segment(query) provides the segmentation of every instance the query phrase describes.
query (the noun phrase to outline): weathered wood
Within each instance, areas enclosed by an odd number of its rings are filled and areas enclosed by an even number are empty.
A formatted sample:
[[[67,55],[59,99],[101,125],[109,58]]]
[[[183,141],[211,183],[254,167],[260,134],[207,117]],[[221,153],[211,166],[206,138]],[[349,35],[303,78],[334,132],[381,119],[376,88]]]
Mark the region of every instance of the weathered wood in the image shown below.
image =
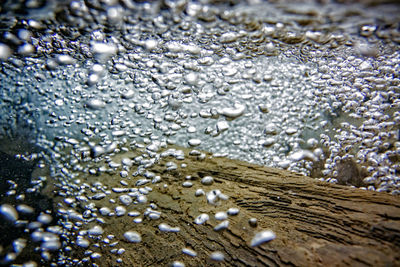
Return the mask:
[[[152,220],[145,218],[142,224],[132,223],[132,217],[107,219],[104,229],[120,238],[128,229],[142,233],[142,243],[134,244],[120,241],[126,252],[118,257],[122,258],[124,263],[133,266],[166,266],[177,260],[191,266],[400,266],[400,197],[337,185],[333,185],[286,171],[259,166],[235,160],[208,157],[204,160],[197,160],[194,156],[187,156],[183,162],[168,158],[150,170],[162,177],[162,182],[154,187],[148,198],[158,206],[162,214],[160,220]],[[220,190],[230,198],[216,206],[208,204],[205,197],[195,197],[195,190],[202,188],[207,192],[213,189]],[[220,222],[215,220],[214,215],[217,211],[225,211],[231,207],[237,207],[241,210],[237,216],[229,216],[229,228],[218,232],[212,229]],[[249,243],[256,233],[265,229],[270,229],[278,235],[275,240],[252,248]],[[110,247],[100,246],[99,250],[102,254],[101,265],[114,266],[117,256],[109,253]],[[163,222],[181,229],[179,233],[166,233],[159,230],[158,225]],[[188,167],[166,172],[165,161],[174,161],[179,165],[185,163]],[[222,251],[225,255],[225,262],[213,262],[208,256],[214,251]],[[195,225],[194,220],[200,213],[209,213],[210,219],[205,225]],[[213,185],[207,186],[201,184],[200,179],[208,174],[216,179]],[[117,185],[120,179],[111,174],[104,183],[110,186]],[[197,257],[192,257],[181,253],[184,246],[197,251]],[[193,186],[189,188],[181,187],[187,175],[192,177]],[[251,227],[247,221],[251,218],[258,218],[258,227]],[[140,210],[140,204],[131,209]],[[107,204],[99,202],[98,206]]]

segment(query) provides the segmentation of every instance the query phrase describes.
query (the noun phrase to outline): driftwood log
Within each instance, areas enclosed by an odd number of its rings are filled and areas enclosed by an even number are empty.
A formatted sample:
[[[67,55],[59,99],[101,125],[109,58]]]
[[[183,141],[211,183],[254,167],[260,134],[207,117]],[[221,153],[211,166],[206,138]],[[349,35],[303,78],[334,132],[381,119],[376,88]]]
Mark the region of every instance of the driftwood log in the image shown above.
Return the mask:
[[[154,202],[162,213],[161,218],[157,220],[145,218],[141,224],[132,223],[132,217],[110,218],[104,226],[105,233],[111,232],[117,237],[122,237],[125,231],[132,230],[142,233],[141,243],[128,243],[122,239],[118,244],[127,250],[121,255],[113,255],[108,246],[99,246],[99,252],[103,255],[97,264],[101,266],[116,266],[116,258],[122,258],[124,266],[168,266],[175,261],[183,262],[187,266],[400,266],[400,198],[392,195],[325,183],[287,171],[264,167],[225,158],[214,158],[209,155],[203,161],[186,154],[186,158],[182,162],[168,157],[150,170],[163,178],[162,182],[156,185],[148,196],[149,201]],[[208,204],[205,197],[195,197],[195,191],[200,188],[207,192],[213,189],[220,190],[230,198],[216,206]],[[225,211],[233,206],[241,209],[238,215],[229,217],[230,223],[228,229],[217,231],[213,229],[220,221],[215,220],[214,214],[219,211]],[[256,233],[267,228],[276,233],[276,240],[252,248],[249,243]],[[104,184],[118,186],[120,179],[117,174],[110,174],[108,178],[100,177]],[[181,229],[178,233],[161,232],[157,227],[162,222]],[[210,214],[210,220],[203,225],[194,224],[194,219],[201,213]],[[212,261],[209,257],[213,251],[221,251],[225,256],[225,260],[221,262]],[[179,167],[172,171],[167,171],[165,163],[174,160],[179,166],[183,163],[187,164],[186,168]],[[208,186],[202,185],[199,179],[209,175],[214,177],[214,183]],[[197,256],[193,257],[182,253],[182,248],[190,248],[197,252]],[[189,174],[194,185],[189,188],[181,186]],[[249,218],[256,218],[259,223],[255,228],[249,225]],[[135,210],[140,210],[140,205],[136,205]]]

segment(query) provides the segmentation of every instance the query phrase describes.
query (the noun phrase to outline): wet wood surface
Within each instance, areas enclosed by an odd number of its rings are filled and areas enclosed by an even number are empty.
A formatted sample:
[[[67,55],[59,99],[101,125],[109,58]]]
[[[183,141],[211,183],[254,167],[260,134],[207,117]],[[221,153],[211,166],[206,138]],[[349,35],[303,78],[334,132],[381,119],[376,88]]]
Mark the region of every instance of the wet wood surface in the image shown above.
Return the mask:
[[[168,266],[175,261],[179,261],[188,266],[400,266],[400,198],[392,195],[325,183],[287,171],[264,167],[225,158],[214,158],[209,155],[203,161],[186,154],[185,160],[181,161],[170,158],[164,159],[150,170],[161,177],[162,181],[153,187],[148,196],[149,202],[155,203],[161,213],[161,219],[154,220],[144,217],[142,224],[135,224],[129,216],[110,218],[104,226],[105,232],[112,232],[117,238],[130,229],[142,234],[142,242],[135,244],[121,240],[119,244],[127,251],[118,257],[131,266]],[[233,207],[240,208],[240,213],[235,216],[229,216],[229,228],[215,232],[214,227],[221,222],[214,218],[215,213]],[[230,198],[215,205],[209,205],[205,196],[195,197],[195,191],[201,187],[206,192],[217,189]],[[251,247],[250,242],[256,233],[268,229],[276,233],[276,239],[256,247]],[[100,245],[99,250],[103,256],[100,261],[102,265],[114,266],[117,256],[109,252],[111,248]],[[166,223],[171,226],[180,228],[180,232],[176,233],[161,232],[158,228],[159,223]],[[211,218],[203,225],[195,225],[194,220],[200,213],[207,213]],[[221,251],[225,256],[225,260],[221,262],[210,260],[210,254],[215,251]],[[201,184],[200,179],[205,176],[214,176],[214,184],[206,186]],[[177,170],[167,171],[165,163],[173,160],[178,166]],[[197,256],[193,257],[182,253],[182,248],[189,248],[197,252]],[[107,183],[111,187],[113,180],[117,186],[119,179],[111,178],[120,175],[110,174]],[[249,218],[256,218],[258,222],[256,228],[249,225]],[[194,185],[188,188],[181,185],[186,181],[191,181]],[[134,209],[141,211],[141,206],[137,205]],[[187,164],[186,168],[179,167],[183,163]]]

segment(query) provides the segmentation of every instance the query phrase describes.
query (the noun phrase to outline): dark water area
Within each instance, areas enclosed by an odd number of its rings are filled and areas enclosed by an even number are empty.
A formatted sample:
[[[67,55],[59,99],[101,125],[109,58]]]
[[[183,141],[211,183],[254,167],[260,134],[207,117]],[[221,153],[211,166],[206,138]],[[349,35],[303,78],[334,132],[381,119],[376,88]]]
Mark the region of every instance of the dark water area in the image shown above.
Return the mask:
[[[31,193],[32,183],[34,177],[41,173],[46,173],[46,170],[38,170],[37,164],[39,160],[35,160],[29,161],[21,159],[17,159],[16,157],[0,150],[0,205],[7,204],[17,206],[21,204],[28,205],[34,210],[28,213],[20,213],[18,217],[21,222],[16,228],[14,223],[1,216],[0,223],[0,245],[4,251],[0,251],[0,266],[9,266],[4,262],[5,252],[13,251],[13,241],[20,239],[27,239],[26,248],[18,255],[18,259],[13,264],[22,264],[26,262],[32,261],[41,262],[41,255],[35,251],[36,244],[30,239],[30,234],[26,229],[26,222],[33,221],[39,216],[42,211],[48,211],[53,212],[53,204],[52,195],[45,195],[46,190]],[[43,262],[41,266],[49,266],[48,263]]]

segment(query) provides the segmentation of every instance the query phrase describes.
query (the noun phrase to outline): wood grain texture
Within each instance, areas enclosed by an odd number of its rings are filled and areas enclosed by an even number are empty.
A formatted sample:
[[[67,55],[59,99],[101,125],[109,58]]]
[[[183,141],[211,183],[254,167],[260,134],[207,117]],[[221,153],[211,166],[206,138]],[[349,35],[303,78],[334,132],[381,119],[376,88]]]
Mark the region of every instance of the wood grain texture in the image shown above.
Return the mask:
[[[153,187],[153,191],[148,196],[149,200],[157,205],[162,214],[160,220],[151,220],[147,218],[139,225],[132,223],[132,217],[107,219],[104,229],[118,237],[128,230],[134,230],[142,233],[142,243],[135,244],[119,241],[127,251],[119,256],[127,266],[168,266],[174,261],[181,261],[187,266],[400,266],[400,197],[337,185],[333,185],[286,171],[264,167],[225,158],[212,158],[209,153],[205,160],[198,160],[193,156],[188,156],[185,149],[186,158],[182,162],[171,158],[162,159],[151,171],[162,177],[162,182]],[[195,190],[202,188],[207,192],[217,188],[230,197],[227,201],[222,201],[216,206],[208,204],[205,196],[195,197]],[[233,206],[241,209],[237,216],[229,216],[229,228],[218,232],[212,229],[220,222],[213,217],[217,211],[225,211]],[[277,236],[275,240],[256,247],[250,247],[251,240],[258,231],[269,229],[275,232]],[[101,265],[115,266],[116,256],[110,253],[108,247],[100,246],[99,250],[102,254]],[[158,226],[161,222],[180,227],[180,233],[168,233],[159,231]],[[215,262],[208,257],[213,251],[222,251],[226,257],[224,262]],[[194,219],[201,213],[208,213],[211,219],[203,225],[194,224]],[[167,172],[165,164],[169,161],[174,161],[179,165],[184,163],[188,166]],[[214,177],[214,183],[209,186],[202,185],[200,179],[208,175]],[[197,257],[192,257],[181,252],[184,247],[191,248],[197,252]],[[111,188],[113,180],[117,186],[119,180],[113,174],[109,174],[107,183]],[[181,186],[189,174],[194,185],[189,188]],[[257,227],[251,227],[248,222],[250,218],[257,218],[258,223]],[[134,210],[141,210],[140,205],[136,205]]]

